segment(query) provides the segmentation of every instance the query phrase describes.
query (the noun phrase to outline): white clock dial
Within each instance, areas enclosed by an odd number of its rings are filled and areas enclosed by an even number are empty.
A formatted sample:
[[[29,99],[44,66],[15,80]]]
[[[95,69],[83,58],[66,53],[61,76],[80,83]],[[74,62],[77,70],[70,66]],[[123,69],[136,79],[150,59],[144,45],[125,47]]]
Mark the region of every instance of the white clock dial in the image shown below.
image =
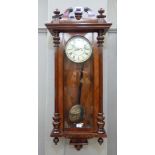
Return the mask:
[[[89,42],[86,38],[79,36],[77,36],[72,38],[67,42],[65,50],[65,52],[67,56],[70,60],[74,62],[79,63],[83,62],[89,59],[92,53],[92,48]]]

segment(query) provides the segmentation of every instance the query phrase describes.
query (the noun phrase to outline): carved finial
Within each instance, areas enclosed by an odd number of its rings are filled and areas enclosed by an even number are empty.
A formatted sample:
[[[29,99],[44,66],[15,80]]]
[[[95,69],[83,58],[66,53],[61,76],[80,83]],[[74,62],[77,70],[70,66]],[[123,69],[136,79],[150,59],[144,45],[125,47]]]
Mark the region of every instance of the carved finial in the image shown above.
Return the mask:
[[[55,113],[53,119],[53,128],[54,126],[53,130],[53,134],[57,134],[60,133],[60,114],[59,113]]]
[[[103,113],[98,113],[97,119],[98,131],[99,134],[104,134],[105,133],[104,129],[105,121],[104,123],[105,116],[104,118]]]
[[[57,8],[56,11],[55,9],[53,13],[58,16],[59,16],[60,12]]]
[[[60,41],[60,39],[59,32],[55,31],[54,33],[53,31],[53,39],[54,47],[59,47]],[[56,114],[55,117],[57,117]]]
[[[106,11],[102,8],[99,9],[101,10],[98,10],[99,15],[97,15],[97,18],[105,18],[107,16],[102,14]]]
[[[103,138],[99,137],[101,138],[98,138],[98,142],[101,146],[103,142]]]
[[[55,144],[56,146],[59,141],[59,138],[58,137],[54,137],[53,141]]]
[[[79,151],[80,151],[83,146],[84,145],[74,145],[74,146],[78,152]]]
[[[104,35],[103,31],[99,31],[98,34],[97,39],[98,47],[103,47],[104,39],[103,33]]]
[[[53,14],[54,12],[54,16],[51,18],[56,19],[61,19],[62,17],[61,16],[63,15],[59,13],[61,12],[57,9],[55,10],[54,10]]]

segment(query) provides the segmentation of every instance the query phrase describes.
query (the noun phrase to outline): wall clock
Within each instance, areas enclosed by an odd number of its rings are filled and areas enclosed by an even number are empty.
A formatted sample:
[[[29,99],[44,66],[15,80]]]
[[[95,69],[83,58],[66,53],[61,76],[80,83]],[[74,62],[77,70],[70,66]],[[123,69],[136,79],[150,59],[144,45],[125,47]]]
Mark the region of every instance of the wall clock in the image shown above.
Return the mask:
[[[53,129],[50,136],[55,138],[53,140],[56,145],[59,141],[59,137],[64,137],[70,139],[70,144],[74,145],[77,150],[81,149],[83,145],[88,144],[88,139],[94,137],[98,138],[99,145],[103,143],[103,139],[107,136],[104,127],[105,124],[103,110],[103,60],[102,60],[104,36],[112,24],[105,21],[104,9],[99,9],[99,15],[95,16],[88,7],[77,7],[75,8],[70,8],[65,11],[62,15],[58,9],[55,10],[52,22],[45,24],[47,28],[53,37],[53,41],[55,48],[55,111],[53,119]]]

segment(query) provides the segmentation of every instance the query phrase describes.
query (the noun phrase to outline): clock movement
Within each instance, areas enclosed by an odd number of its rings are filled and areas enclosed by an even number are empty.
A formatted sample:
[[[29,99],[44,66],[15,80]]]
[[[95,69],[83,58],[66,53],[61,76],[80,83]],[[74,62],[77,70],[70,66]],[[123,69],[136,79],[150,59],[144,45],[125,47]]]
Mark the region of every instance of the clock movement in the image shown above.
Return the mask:
[[[81,149],[83,145],[88,144],[88,139],[96,137],[98,140],[99,144],[103,144],[103,139],[107,137],[104,127],[105,124],[103,110],[103,59],[102,61],[103,50],[104,36],[112,24],[105,21],[104,9],[100,9],[97,16],[93,13],[91,9],[86,7],[76,7],[67,9],[62,15],[57,8],[54,12],[53,20],[49,23],[45,24],[47,28],[53,37],[53,41],[55,49],[55,111],[53,119],[53,129],[50,136],[55,138],[53,140],[56,145],[59,141],[59,137],[64,137],[70,140],[70,144],[75,146],[77,150]]]

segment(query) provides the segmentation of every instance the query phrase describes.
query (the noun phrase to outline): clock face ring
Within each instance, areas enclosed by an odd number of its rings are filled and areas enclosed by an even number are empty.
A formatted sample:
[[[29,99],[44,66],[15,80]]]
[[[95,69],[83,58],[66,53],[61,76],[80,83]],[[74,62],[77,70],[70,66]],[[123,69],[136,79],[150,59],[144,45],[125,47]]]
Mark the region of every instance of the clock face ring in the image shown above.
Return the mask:
[[[66,45],[65,50],[66,56],[72,61],[76,63],[81,63],[89,59],[92,54],[92,48],[90,43],[85,37],[81,36],[75,36],[70,39],[69,40]]]

